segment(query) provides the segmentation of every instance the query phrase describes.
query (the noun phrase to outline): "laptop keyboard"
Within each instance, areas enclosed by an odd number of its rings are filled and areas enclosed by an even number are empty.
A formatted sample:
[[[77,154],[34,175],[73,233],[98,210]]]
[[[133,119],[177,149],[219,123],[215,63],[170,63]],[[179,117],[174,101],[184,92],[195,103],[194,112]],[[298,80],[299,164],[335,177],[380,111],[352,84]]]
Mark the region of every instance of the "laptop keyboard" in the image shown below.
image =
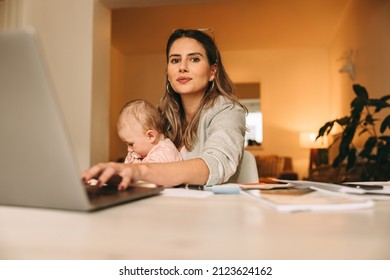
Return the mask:
[[[91,199],[95,198],[104,197],[116,195],[124,191],[118,191],[117,186],[112,185],[108,185],[103,187],[89,186],[86,187],[88,196]]]

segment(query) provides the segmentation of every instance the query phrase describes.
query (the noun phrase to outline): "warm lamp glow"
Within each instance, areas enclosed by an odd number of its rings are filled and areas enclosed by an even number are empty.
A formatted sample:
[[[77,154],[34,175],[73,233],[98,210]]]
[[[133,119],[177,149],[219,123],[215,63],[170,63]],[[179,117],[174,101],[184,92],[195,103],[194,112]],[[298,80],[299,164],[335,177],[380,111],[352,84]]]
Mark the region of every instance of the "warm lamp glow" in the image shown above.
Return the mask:
[[[326,137],[322,137],[317,140],[316,141],[317,134],[314,132],[301,132],[300,135],[300,146],[304,148],[308,148],[310,149],[310,153],[309,174],[310,174],[312,170],[323,164],[328,164],[328,138]]]
[[[323,137],[319,138],[316,142],[316,139],[317,133],[313,132],[301,132],[299,136],[300,139],[299,140],[300,146],[304,148],[319,149],[327,148],[328,146],[328,139],[327,137]]]

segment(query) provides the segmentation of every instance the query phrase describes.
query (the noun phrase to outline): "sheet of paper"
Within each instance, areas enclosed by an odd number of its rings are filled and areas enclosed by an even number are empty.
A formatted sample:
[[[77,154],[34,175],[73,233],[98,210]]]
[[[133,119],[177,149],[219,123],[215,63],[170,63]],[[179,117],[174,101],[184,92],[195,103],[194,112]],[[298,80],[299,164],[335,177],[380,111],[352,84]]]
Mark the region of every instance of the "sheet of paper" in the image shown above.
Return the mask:
[[[348,187],[337,184],[299,180],[283,180],[275,179],[275,181],[287,183],[291,183],[297,187],[305,187],[317,189],[321,189],[335,192],[336,193],[347,194],[358,197],[363,197],[367,199],[380,200],[390,200],[390,182],[386,181],[380,181],[358,182],[347,182],[350,183],[365,185],[382,185],[384,189],[378,190],[365,190],[360,188],[356,188]]]
[[[280,212],[292,212],[315,211],[337,211],[370,208],[374,206],[374,202],[371,200],[353,197],[346,195],[336,194],[335,192],[327,191],[315,191],[308,189],[291,189],[287,190],[273,190],[269,191],[253,190],[243,191],[243,194],[247,193],[247,195],[255,199],[260,203],[271,207]]]
[[[161,195],[171,197],[181,197],[194,198],[203,199],[213,195],[214,194],[210,191],[192,190],[181,188],[165,188],[161,193]]]

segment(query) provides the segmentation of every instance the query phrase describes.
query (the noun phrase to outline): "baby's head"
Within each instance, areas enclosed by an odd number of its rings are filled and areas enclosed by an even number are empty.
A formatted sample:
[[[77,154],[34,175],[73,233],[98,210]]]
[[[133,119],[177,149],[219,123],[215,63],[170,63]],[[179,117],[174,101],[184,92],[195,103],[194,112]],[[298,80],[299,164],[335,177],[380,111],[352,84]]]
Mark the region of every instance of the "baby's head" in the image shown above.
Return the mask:
[[[160,116],[156,108],[148,102],[143,100],[138,99],[129,102],[123,107],[120,113],[117,124],[118,134],[120,138],[127,146],[129,152],[134,152],[141,156],[143,159],[149,152],[159,141],[164,139],[164,136]]]

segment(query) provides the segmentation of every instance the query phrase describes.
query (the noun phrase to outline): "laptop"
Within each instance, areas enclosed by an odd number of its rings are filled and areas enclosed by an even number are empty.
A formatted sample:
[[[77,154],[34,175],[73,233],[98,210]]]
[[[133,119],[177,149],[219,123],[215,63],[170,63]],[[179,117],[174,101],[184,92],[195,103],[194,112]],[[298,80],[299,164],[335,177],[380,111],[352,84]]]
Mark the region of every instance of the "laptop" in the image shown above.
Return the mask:
[[[0,129],[1,133],[0,148],[0,205],[7,205],[48,208],[83,211],[92,211],[127,202],[149,197],[160,193],[163,187],[152,184],[141,183],[130,185],[127,191],[118,191],[116,186],[109,186],[98,189],[84,186],[80,178],[81,171],[78,167],[77,161],[55,93],[53,89],[38,38],[33,28],[15,31],[0,32]]]

